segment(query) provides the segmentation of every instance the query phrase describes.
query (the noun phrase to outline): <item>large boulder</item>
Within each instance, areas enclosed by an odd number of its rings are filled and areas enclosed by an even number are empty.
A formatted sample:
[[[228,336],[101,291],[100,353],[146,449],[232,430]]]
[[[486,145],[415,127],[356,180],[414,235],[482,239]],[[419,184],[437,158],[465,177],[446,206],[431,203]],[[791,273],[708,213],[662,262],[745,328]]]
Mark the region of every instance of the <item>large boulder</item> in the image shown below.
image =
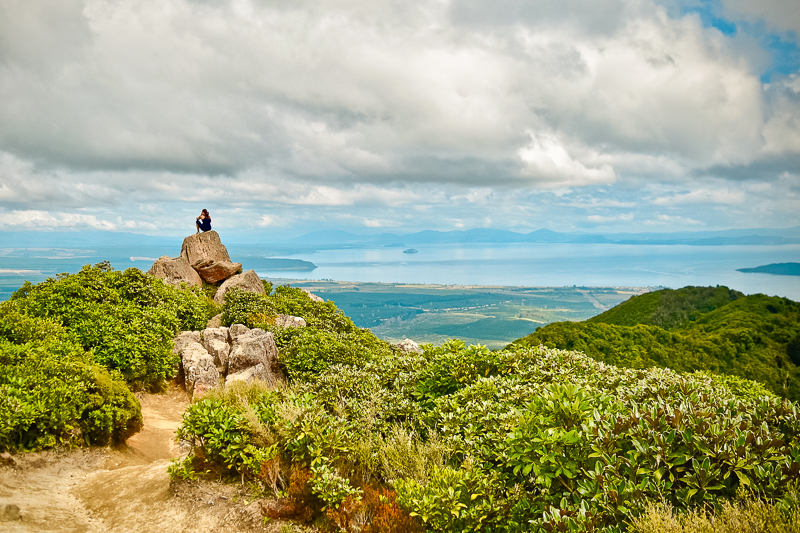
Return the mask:
[[[228,362],[228,356],[231,348],[228,342],[228,328],[224,327],[208,328],[202,331],[202,345],[213,358],[217,367],[221,368],[223,372],[227,372]]]
[[[238,372],[226,375],[225,386],[237,381],[249,382],[257,380],[266,382],[272,384],[274,379],[270,373],[266,371],[265,365],[261,363],[257,365]]]
[[[396,345],[402,352],[409,353],[423,353],[423,351],[419,345],[414,341],[407,338],[402,341]]]
[[[233,343],[228,358],[228,374],[236,373],[262,363],[270,373],[280,373],[277,361],[278,352],[272,333],[255,328],[244,334],[237,335]]]
[[[148,273],[163,280],[170,285],[178,286],[182,283],[192,286],[202,286],[202,281],[200,275],[193,269],[189,262],[185,257],[171,258],[167,256],[162,256],[154,262]]]
[[[192,265],[192,267],[199,275],[203,279],[210,284],[214,284],[220,281],[225,280],[236,274],[242,268],[242,264],[228,261],[216,261],[209,259],[203,259]]]
[[[272,319],[275,326],[283,328],[294,327],[306,327],[307,325],[306,321],[302,317],[292,316],[293,315],[278,314]]]
[[[190,265],[194,265],[200,261],[207,259],[212,261],[231,262],[231,259],[225,246],[221,242],[218,232],[212,231],[199,233],[185,238],[183,242],[180,255],[186,259]]]
[[[199,398],[210,390],[218,386],[220,375],[215,363],[214,359],[200,343],[189,341],[183,345],[181,352],[182,364],[185,384],[188,392],[195,398]]]
[[[173,353],[177,355],[181,354],[185,346],[190,343],[201,343],[201,332],[197,331],[182,331],[180,334],[173,338]]]
[[[215,295],[214,301],[220,305],[224,304],[225,298],[225,294],[231,289],[235,287],[247,292],[253,292],[262,294],[266,294],[263,284],[254,270],[249,270],[241,274],[236,275],[228,279],[220,286]]]

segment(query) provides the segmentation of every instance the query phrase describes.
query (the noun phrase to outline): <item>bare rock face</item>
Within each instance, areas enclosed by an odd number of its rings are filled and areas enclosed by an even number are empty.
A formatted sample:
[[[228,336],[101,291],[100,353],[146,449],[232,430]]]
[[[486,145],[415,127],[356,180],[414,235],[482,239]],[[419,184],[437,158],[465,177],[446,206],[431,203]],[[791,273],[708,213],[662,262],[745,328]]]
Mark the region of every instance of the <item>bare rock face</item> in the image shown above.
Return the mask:
[[[194,265],[199,261],[208,259],[212,261],[231,262],[231,259],[225,246],[221,242],[218,232],[213,231],[204,232],[189,236],[184,239],[180,255],[188,260],[189,265]]]
[[[258,380],[271,385],[285,379],[277,359],[278,352],[272,333],[257,328],[251,329],[241,324],[234,324],[229,328],[223,327],[207,328],[202,331],[183,332],[173,339],[175,353],[181,356],[180,372],[183,376],[187,391],[194,398],[199,398],[210,390],[220,385],[221,377],[225,384],[240,381],[248,382]]]
[[[220,376],[215,364],[214,359],[201,344],[193,341],[187,341],[181,349],[182,362],[185,382],[188,391],[194,399],[200,397],[204,394],[218,385]]]
[[[202,279],[209,283],[213,284],[229,278],[234,275],[242,268],[242,264],[228,261],[216,261],[209,259],[202,259],[196,263],[192,264],[192,268],[197,272]]]
[[[214,359],[215,363],[223,372],[227,372],[228,362],[228,356],[231,348],[228,342],[228,328],[223,327],[217,328],[208,328],[202,332],[202,345]]]
[[[198,331],[184,331],[177,336],[173,338],[173,354],[181,354],[185,346],[189,343],[193,342],[199,344],[201,341],[201,333]]]
[[[303,318],[290,315],[278,314],[274,319],[274,324],[279,327],[283,328],[294,327],[305,327],[307,326],[306,322]]]
[[[235,287],[247,292],[253,292],[262,294],[266,294],[264,287],[260,279],[254,270],[249,270],[241,274],[236,275],[226,280],[218,289],[214,298],[215,302],[221,305],[224,304],[225,295],[231,288]]]
[[[232,343],[236,342],[239,336],[244,335],[250,332],[250,329],[245,326],[241,324],[233,324],[229,329],[229,337]]]
[[[257,380],[268,382],[271,382],[271,375],[266,369],[264,365],[260,363],[257,365],[236,373],[228,374],[225,380],[225,385],[238,381],[249,382]]]
[[[171,258],[167,256],[162,256],[154,262],[148,273],[163,280],[170,285],[179,286],[182,282],[192,286],[202,286],[202,281],[200,275],[193,269],[185,257]]]
[[[246,333],[237,336],[232,345],[228,360],[228,373],[235,373],[262,363],[266,368],[271,369],[273,360],[277,368],[277,350],[272,333],[256,328],[250,330]]]
[[[207,324],[207,328],[217,328],[222,326],[222,313],[216,315],[209,320]]]
[[[400,350],[406,353],[423,353],[423,351],[418,344],[414,341],[407,338],[402,341],[396,345]]]
[[[326,301],[322,298],[316,295],[305,289],[301,290],[306,293],[312,301],[319,302],[323,302]]]

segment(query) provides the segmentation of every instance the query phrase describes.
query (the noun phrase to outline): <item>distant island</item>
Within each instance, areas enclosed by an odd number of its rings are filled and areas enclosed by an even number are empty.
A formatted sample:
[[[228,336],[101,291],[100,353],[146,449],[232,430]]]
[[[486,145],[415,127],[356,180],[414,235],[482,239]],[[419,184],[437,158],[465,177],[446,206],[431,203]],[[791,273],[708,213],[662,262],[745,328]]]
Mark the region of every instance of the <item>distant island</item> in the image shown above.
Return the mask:
[[[747,273],[763,273],[775,275],[800,276],[800,263],[792,262],[786,263],[776,263],[750,268],[743,268],[737,269],[737,271]]]
[[[402,252],[408,254],[418,253],[418,250],[411,248],[407,249]]]
[[[265,267],[270,270],[312,271],[318,267],[314,263],[307,261],[295,259],[265,258],[261,261]]]

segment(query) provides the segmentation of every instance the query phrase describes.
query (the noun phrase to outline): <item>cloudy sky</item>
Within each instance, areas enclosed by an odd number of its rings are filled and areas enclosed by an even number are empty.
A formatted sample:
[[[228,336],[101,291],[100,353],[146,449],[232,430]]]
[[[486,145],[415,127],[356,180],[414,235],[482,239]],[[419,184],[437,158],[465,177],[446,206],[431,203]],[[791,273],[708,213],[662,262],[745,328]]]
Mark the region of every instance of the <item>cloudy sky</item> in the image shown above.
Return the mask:
[[[516,230],[661,231],[800,226],[800,8],[795,0],[253,0],[0,0],[0,230],[43,229],[99,229],[169,234],[187,233],[202,207],[210,209],[216,226],[289,233],[336,228],[360,232],[489,227]]]

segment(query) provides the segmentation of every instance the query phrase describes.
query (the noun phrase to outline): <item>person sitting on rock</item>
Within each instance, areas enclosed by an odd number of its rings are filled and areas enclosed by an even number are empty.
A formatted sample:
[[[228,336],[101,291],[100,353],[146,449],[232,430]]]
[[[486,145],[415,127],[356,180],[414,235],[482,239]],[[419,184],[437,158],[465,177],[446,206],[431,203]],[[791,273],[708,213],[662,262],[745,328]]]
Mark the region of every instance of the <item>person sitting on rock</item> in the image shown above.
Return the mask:
[[[201,231],[206,232],[211,230],[211,218],[209,213],[207,209],[203,209],[200,216],[198,216],[196,220],[197,234]]]

